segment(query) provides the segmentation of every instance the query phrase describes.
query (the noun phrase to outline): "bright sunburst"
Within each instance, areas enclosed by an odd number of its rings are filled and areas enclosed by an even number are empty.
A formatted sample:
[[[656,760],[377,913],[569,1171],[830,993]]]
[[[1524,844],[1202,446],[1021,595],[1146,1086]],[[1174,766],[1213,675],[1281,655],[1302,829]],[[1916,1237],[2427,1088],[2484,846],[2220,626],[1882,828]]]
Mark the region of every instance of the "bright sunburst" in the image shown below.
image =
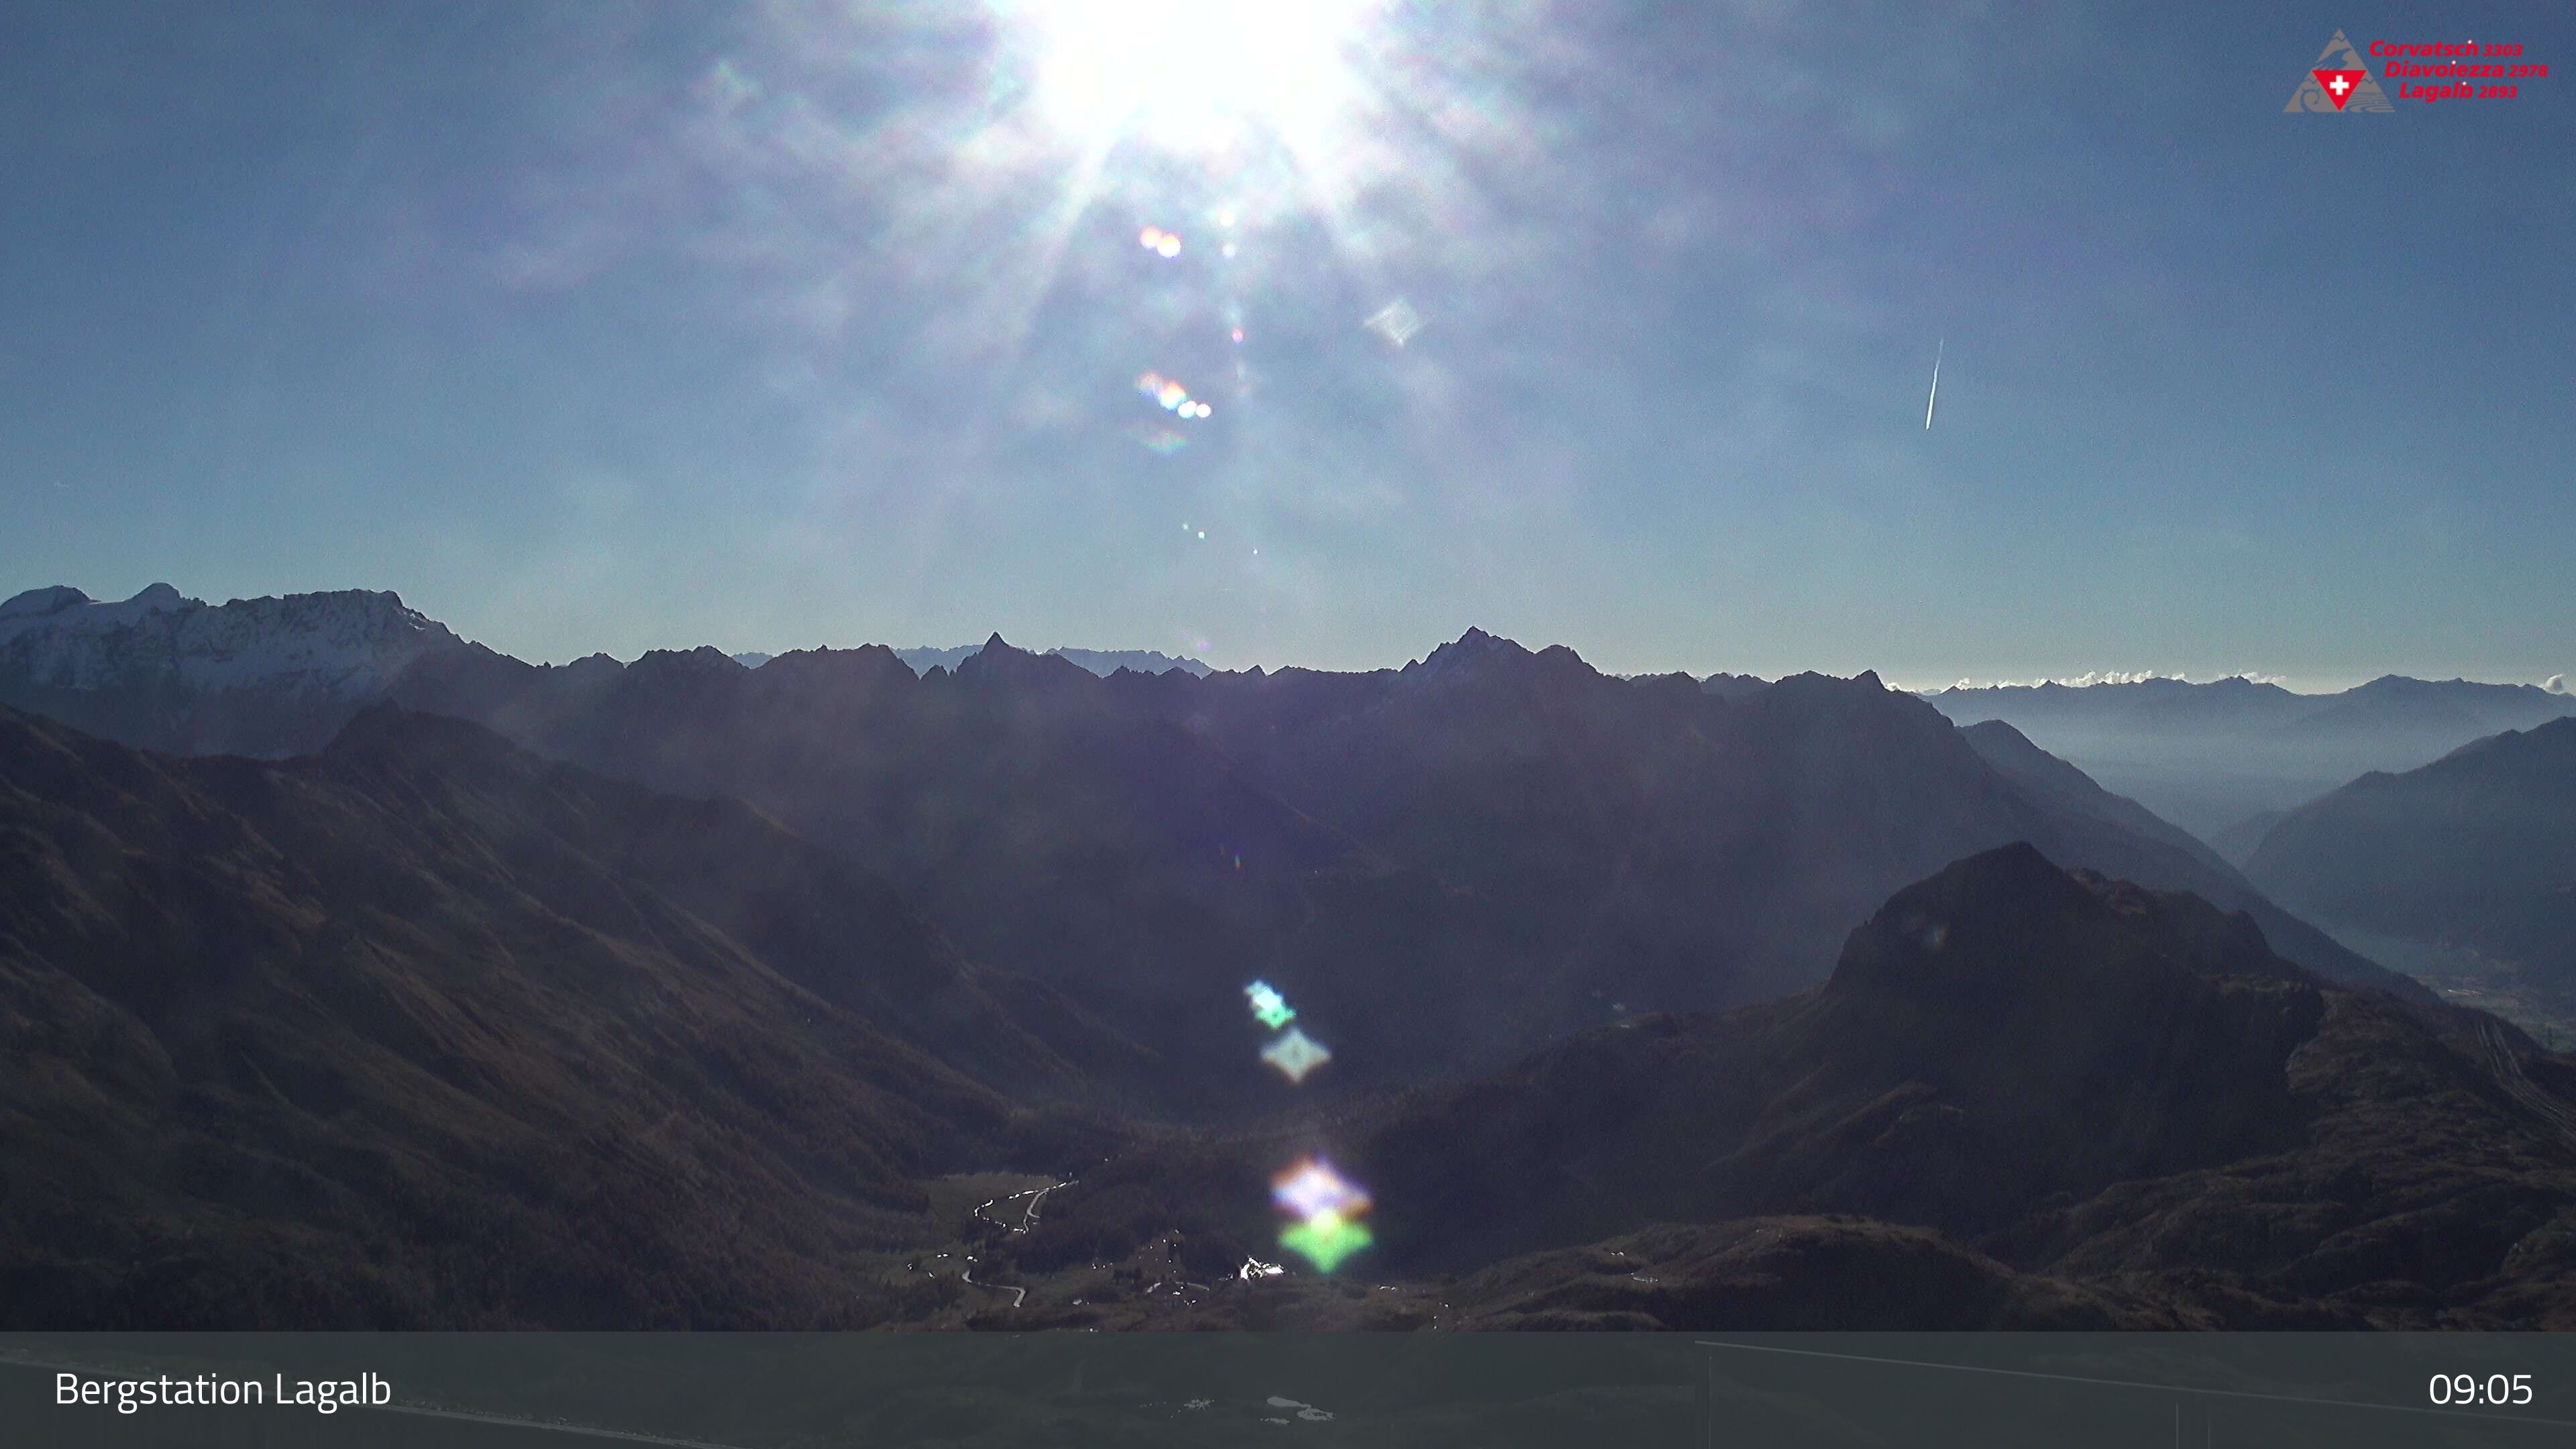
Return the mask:
[[[1024,0],[1005,9],[1015,27],[1024,27],[1034,62],[1032,101],[1051,126],[1095,153],[1129,138],[1181,153],[1221,150],[1243,140],[1248,130],[1265,129],[1296,151],[1309,152],[1359,96],[1355,57],[1383,0]]]

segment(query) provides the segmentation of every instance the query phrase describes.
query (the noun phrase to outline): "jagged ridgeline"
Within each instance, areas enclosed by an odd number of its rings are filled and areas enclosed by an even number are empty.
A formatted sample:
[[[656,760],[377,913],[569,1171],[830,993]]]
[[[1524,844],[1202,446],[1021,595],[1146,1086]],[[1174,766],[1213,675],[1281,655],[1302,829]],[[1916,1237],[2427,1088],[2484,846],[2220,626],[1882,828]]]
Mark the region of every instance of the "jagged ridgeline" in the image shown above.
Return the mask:
[[[710,648],[541,667],[468,642],[379,593],[198,605],[158,588],[120,605],[42,590],[0,610],[0,873],[1,1287],[23,1325],[775,1325],[797,1323],[1246,1324],[2015,1325],[2558,1323],[2568,1265],[2568,1065],[2511,1028],[2380,968],[2277,903],[2214,850],[2002,722],[1960,724],[1875,678],[1622,677],[1473,629],[1400,670],[1097,671],[1000,640],[921,670],[884,646],[794,651],[750,665]],[[1349,1173],[1374,1203],[1354,1266],[1391,1286],[1355,1303],[1319,1272],[1226,1276],[1283,1255],[1268,1185],[1309,1156]],[[1271,1070],[1273,996],[1323,1064]]]

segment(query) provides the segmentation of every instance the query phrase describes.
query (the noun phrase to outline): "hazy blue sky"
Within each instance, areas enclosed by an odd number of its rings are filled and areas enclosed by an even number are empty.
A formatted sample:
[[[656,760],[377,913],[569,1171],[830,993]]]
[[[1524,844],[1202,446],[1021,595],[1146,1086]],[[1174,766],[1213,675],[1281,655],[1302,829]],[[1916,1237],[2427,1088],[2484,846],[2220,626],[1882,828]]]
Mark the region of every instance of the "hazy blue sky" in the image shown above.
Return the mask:
[[[2395,672],[2532,680],[2576,667],[2576,28],[2563,5],[2062,5],[1157,3],[752,6],[19,3],[0,19],[0,594],[58,581],[117,598],[159,579],[202,597],[386,587],[468,635],[522,656],[981,639],[1189,651],[1220,665],[1398,663],[1475,624],[1620,669],[1863,670],[1911,684],[2120,670],[2263,671],[2315,686]],[[2557,72],[2510,101],[2401,102],[2394,116],[2283,115],[2290,93],[2338,27],[2356,41],[2508,40]],[[1401,348],[1363,323],[1401,297],[1423,323]],[[1185,418],[1138,391],[1150,370],[1212,412]],[[1947,337],[1938,425],[1920,425],[1936,339]]]

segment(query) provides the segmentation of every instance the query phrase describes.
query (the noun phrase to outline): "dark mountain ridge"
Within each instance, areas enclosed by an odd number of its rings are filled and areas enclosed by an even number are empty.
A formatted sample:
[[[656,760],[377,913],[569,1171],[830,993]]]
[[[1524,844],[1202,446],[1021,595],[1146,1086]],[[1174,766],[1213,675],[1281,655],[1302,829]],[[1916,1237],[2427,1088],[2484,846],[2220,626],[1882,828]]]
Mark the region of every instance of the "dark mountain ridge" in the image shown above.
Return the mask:
[[[520,752],[467,722],[385,707],[363,712],[321,756],[286,763],[158,757],[0,713],[0,1280],[11,1321],[30,1326],[732,1326],[951,1321],[957,1286],[898,1268],[905,1246],[931,1240],[929,1178],[1008,1165],[1071,1177],[1027,1230],[979,1232],[977,1280],[1028,1290],[1014,1325],[1854,1326],[2530,1325],[2564,1320],[2576,1252],[2568,1064],[2481,1017],[2333,986],[2275,955],[2251,916],[2053,866],[2026,844],[1963,859],[1889,899],[1849,936],[1832,977],[1811,992],[1718,1015],[1627,1014],[1473,1081],[1302,1107],[1237,1135],[1113,1126],[1027,1102],[1115,1105],[1126,1073],[1222,1091],[1193,1064],[1154,1059],[1044,987],[962,962],[890,886],[733,801],[680,799]],[[1379,1200],[1371,1273],[1399,1286],[1357,1308],[1313,1274],[1167,1304],[1120,1271],[1223,1277],[1276,1249],[1266,1181],[1296,1154],[1325,1151]],[[968,696],[937,723],[1010,745],[1066,727],[1055,669],[998,656],[989,676],[916,681]],[[1531,654],[1516,679],[1471,670],[1440,686],[1462,699],[1500,690],[1553,710],[1585,676]],[[1868,693],[1865,681],[1793,681],[1787,698]],[[681,656],[675,678],[726,679]]]
[[[2330,923],[2470,951],[2568,988],[2576,986],[2576,718],[2478,740],[2412,772],[2368,774],[2286,815],[2268,831],[2248,859],[2248,872]]]
[[[971,959],[1055,985],[1164,1061],[1196,1110],[1253,1113],[1287,1105],[1300,1091],[1243,1066],[1262,1045],[1240,993],[1256,977],[1286,990],[1336,1060],[1305,1092],[1424,1081],[1497,1063],[1534,1042],[1635,1009],[1715,1007],[1795,991],[1823,977],[1843,930],[1895,888],[1961,855],[2024,838],[2065,859],[2254,910],[2286,952],[2329,974],[2408,987],[2278,911],[2225,865],[2061,782],[1997,764],[1928,707],[1877,682],[1807,675],[1715,693],[1684,676],[1612,680],[1561,646],[1535,651],[1473,629],[1400,672],[1109,675],[991,640],[955,668],[917,675],[890,649],[798,651],[749,669],[711,648],[536,668],[471,644],[424,652],[389,688],[408,707],[473,720],[538,753],[674,795],[738,798],[888,880]]]
[[[1268,1111],[1295,1098],[1256,1061],[1264,1036],[1246,1012],[1243,987],[1258,977],[1278,983],[1339,1058],[1330,1072],[1347,1084],[1419,1078],[1495,1056],[1527,1030],[1509,992],[1479,1004],[1475,984],[1512,980],[1513,947],[1490,907],[1385,859],[1248,782],[1216,750],[1173,722],[1121,712],[1109,684],[1061,657],[1034,655],[994,640],[958,668],[915,677],[888,649],[794,652],[748,672],[715,655],[649,655],[618,673],[580,680],[471,649],[404,679],[396,693],[414,706],[482,719],[539,751],[677,793],[742,797],[889,878],[972,957],[1054,981],[1163,1056],[1201,1111]],[[1420,1026],[1445,1011],[1451,1030],[1426,1033]],[[1179,672],[1115,679],[1186,682]]]
[[[1682,679],[1611,680],[1563,649],[1533,652],[1472,632],[1404,675],[1221,674],[1186,683],[1124,684],[1159,715],[1189,723],[1271,790],[1396,859],[1416,863],[1502,901],[1585,901],[1579,936],[1559,947],[1581,976],[1656,1005],[1707,1006],[1800,988],[1820,978],[1844,929],[1898,886],[1962,855],[2021,839],[2082,864],[2254,911],[2291,955],[2330,975],[2430,998],[2281,911],[2209,848],[2034,749],[2000,750],[1866,673],[1853,681],[1799,674],[1752,694],[1714,699]],[[1752,979],[1714,994],[1692,982],[1712,965]]]
[[[152,756],[0,709],[0,1315],[18,1326],[601,1327],[853,1324],[904,1312],[868,1257],[918,1237],[928,1174],[1077,1158],[1101,1131],[1020,1103],[1116,1101],[1107,1081],[1145,1076],[1151,1060],[1044,988],[967,966],[884,885],[738,805],[673,799],[536,759],[465,723],[379,707],[360,715],[325,754],[284,764]]]
[[[1169,1235],[1202,1271],[1271,1250],[1266,1178],[1302,1156],[1321,1153],[1370,1189],[1377,1244],[1360,1273],[1377,1282],[1439,1272],[1474,1273],[1450,1291],[1491,1322],[1690,1327],[1872,1322],[1887,1326],[2531,1326],[2576,1324],[2576,1100],[2533,1085],[2559,1068],[2484,1018],[2438,1023],[2387,997],[2339,988],[2272,954],[2256,924],[2193,898],[2059,870],[2024,844],[1963,860],[1896,895],[1851,934],[1833,978],[1810,993],[1723,1014],[1652,1016],[1582,1033],[1485,1080],[1243,1136],[1151,1145],[1085,1174],[1012,1251],[1032,1275],[1119,1254],[1137,1234]],[[1790,1302],[1800,1290],[1840,1293],[1828,1306]],[[1656,1257],[1606,1269],[1609,1248]]]
[[[1270,1110],[1295,1094],[1241,1069],[1261,1042],[1245,1020],[1240,989],[1257,976],[1284,989],[1337,1060],[1307,1091],[1435,1080],[1627,1009],[1717,1006],[1795,991],[1823,977],[1841,934],[1896,887],[1962,855],[2021,838],[2085,864],[2255,908],[2293,953],[2329,974],[2414,990],[2273,907],[2221,861],[2001,772],[1933,709],[1878,682],[1803,675],[1727,699],[1684,677],[1614,680],[1560,646],[1537,651],[1473,630],[1402,671],[1109,675],[991,641],[956,671],[915,676],[889,650],[803,651],[746,671],[710,649],[577,677],[468,648],[421,662],[395,689],[407,705],[478,719],[539,751],[670,792],[740,796],[889,877],[974,958],[1057,983],[1202,1083],[1209,1110]]]

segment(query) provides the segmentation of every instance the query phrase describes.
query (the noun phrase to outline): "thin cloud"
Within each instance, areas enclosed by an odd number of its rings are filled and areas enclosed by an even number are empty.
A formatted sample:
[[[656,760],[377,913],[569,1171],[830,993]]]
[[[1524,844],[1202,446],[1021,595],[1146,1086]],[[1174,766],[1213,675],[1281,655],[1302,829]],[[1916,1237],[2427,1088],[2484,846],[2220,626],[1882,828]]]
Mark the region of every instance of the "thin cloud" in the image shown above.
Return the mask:
[[[2091,670],[2081,675],[2014,679],[1987,679],[1961,678],[1949,687],[1962,689],[2031,688],[2052,685],[2069,688],[2082,688],[2100,685],[2129,685],[2160,681],[2205,684],[2237,679],[2257,684],[2280,685],[2286,683],[2287,675],[2248,670],[2212,675],[2196,680],[2186,673],[2151,670]]]

